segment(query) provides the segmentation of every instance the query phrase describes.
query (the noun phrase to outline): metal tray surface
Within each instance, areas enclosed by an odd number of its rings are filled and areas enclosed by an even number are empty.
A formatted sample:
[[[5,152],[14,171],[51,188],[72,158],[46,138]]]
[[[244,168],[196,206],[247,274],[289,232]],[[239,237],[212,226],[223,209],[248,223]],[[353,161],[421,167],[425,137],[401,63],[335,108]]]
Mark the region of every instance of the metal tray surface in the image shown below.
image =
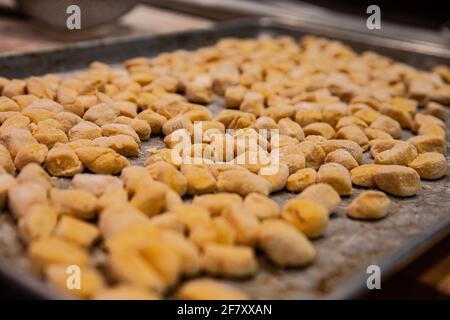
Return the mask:
[[[332,218],[325,236],[313,241],[318,253],[316,261],[308,268],[283,270],[276,268],[261,257],[261,270],[254,278],[231,282],[256,299],[335,299],[356,298],[367,292],[367,266],[375,264],[381,268],[381,282],[411,261],[450,232],[450,179],[446,177],[435,182],[421,181],[422,188],[417,196],[404,199],[392,197],[393,207],[389,216],[382,220],[371,222],[353,220],[346,217],[344,208],[365,189],[354,187],[354,195],[345,198]],[[263,35],[290,35],[298,38],[306,34],[313,34],[344,41],[357,51],[372,50],[420,68],[428,68],[438,64],[450,64],[450,49],[438,44],[413,42],[393,37],[380,37],[354,32],[350,32],[315,24],[263,18],[256,20],[246,20],[220,24],[208,29],[174,34],[113,39],[83,43],[59,49],[8,55],[0,55],[0,75],[13,78],[48,73],[72,73],[86,68],[91,61],[100,60],[114,65],[134,56],[152,56],[177,49],[193,49],[211,44],[223,37],[257,37]],[[6,213],[0,213],[0,280],[22,291],[24,297],[41,298],[63,298],[27,272],[27,261],[11,217]],[[153,137],[148,141],[143,143],[140,157],[130,160],[134,164],[142,164],[148,153],[148,148],[162,146],[162,138]],[[296,195],[286,192],[278,192],[271,197],[281,204]],[[223,108],[223,101],[219,98],[209,107],[215,115]],[[58,185],[67,186],[70,180],[53,178]],[[100,265],[104,258],[99,250],[98,261]]]

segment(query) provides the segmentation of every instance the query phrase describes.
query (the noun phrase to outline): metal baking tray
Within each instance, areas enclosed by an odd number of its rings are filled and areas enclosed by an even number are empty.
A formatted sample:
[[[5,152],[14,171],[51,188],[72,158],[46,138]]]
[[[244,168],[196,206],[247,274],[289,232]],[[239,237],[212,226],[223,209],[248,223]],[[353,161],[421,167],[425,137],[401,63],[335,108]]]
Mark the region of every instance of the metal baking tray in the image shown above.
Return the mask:
[[[368,291],[366,284],[367,277],[366,270],[369,265],[378,265],[381,269],[381,282],[413,260],[450,232],[450,179],[446,177],[434,182],[422,181],[421,191],[414,197],[403,199],[392,197],[394,204],[389,216],[379,221],[371,222],[351,220],[345,216],[345,206],[364,189],[355,188],[353,197],[345,198],[332,219],[325,236],[313,242],[319,254],[314,264],[306,268],[283,270],[275,268],[262,257],[260,271],[254,278],[232,282],[257,299],[342,299],[359,297]],[[86,68],[90,62],[98,60],[111,64],[118,64],[126,59],[137,56],[152,56],[177,49],[192,49],[210,45],[224,37],[248,37],[289,35],[298,38],[307,33],[343,41],[358,51],[371,50],[423,69],[429,68],[437,64],[450,64],[450,47],[441,44],[412,41],[393,36],[370,34],[363,32],[351,32],[310,22],[278,20],[273,18],[263,18],[222,23],[207,29],[173,34],[121,38],[82,43],[61,48],[17,54],[0,55],[0,75],[12,78],[48,73],[72,73]],[[0,286],[12,286],[21,292],[18,296],[36,298],[62,298],[39,280],[28,273],[24,249],[17,236],[14,224],[8,214],[2,213],[0,220]],[[153,138],[142,145],[142,156],[131,162],[142,163],[148,147],[162,145],[161,138]],[[271,196],[280,204],[295,195],[285,192],[280,192]],[[219,100],[209,107],[215,113],[222,109]],[[68,184],[63,181],[56,179],[58,184]]]

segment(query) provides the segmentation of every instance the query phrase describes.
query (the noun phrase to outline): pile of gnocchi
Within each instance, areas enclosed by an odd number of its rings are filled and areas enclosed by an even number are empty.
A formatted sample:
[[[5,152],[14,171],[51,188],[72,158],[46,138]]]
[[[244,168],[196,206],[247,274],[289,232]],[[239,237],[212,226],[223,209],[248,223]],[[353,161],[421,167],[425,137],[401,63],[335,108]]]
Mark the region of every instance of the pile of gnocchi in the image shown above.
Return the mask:
[[[178,50],[151,58],[141,57],[126,61],[120,70],[99,62],[92,63],[87,71],[66,77],[51,74],[20,79],[0,78],[0,206],[11,214],[26,248],[31,270],[63,294],[84,299],[249,299],[249,295],[219,278],[247,279],[258,273],[260,255],[278,267],[303,267],[315,263],[314,238],[325,237],[330,218],[344,197],[352,197],[352,185],[371,189],[357,196],[347,208],[348,217],[354,219],[379,219],[388,215],[391,201],[385,193],[400,197],[411,197],[419,192],[421,179],[434,180],[447,175],[445,118],[450,100],[450,68],[442,65],[425,72],[372,52],[357,53],[342,43],[312,36],[298,40],[288,37],[248,39],[224,38],[212,46],[190,51]],[[223,158],[224,151],[213,147],[219,139],[235,141],[239,138],[257,139],[257,162],[237,161],[249,157],[250,149],[231,146],[232,159]],[[67,288],[68,266],[80,267],[81,285],[75,289]],[[205,130],[214,130],[214,135],[205,135],[200,143],[191,139],[197,123]],[[269,195],[283,190],[292,193],[292,198],[280,206]],[[166,147],[146,150],[141,142],[160,136]],[[187,137],[192,154],[176,149],[179,136]],[[266,173],[266,160],[277,154],[278,170]],[[146,157],[144,166],[130,165],[130,158]],[[70,178],[70,187],[62,187],[55,178]],[[224,104],[219,112],[213,113],[210,104]],[[104,252],[106,259],[99,261],[92,252]],[[183,161],[174,161],[174,151],[179,157]]]

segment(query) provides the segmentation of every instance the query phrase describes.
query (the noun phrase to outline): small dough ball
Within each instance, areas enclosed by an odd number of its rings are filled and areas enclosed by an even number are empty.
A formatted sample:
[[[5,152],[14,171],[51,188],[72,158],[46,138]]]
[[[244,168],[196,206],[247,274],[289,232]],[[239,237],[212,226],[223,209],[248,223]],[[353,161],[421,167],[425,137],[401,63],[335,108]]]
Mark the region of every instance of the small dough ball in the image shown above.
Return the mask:
[[[15,178],[11,175],[6,173],[2,173],[1,175],[0,173],[0,209],[4,209],[7,199],[8,192],[10,188],[14,186],[17,183]]]
[[[337,103],[333,103],[327,104],[323,107],[322,112],[323,121],[326,122],[335,128],[340,118],[350,115],[349,114],[348,105],[338,102]]]
[[[81,268],[80,271],[81,276],[80,279],[80,288],[75,290],[67,288],[68,274],[68,269],[66,265],[52,264],[45,268],[44,272],[47,280],[55,289],[66,295],[75,297],[83,299],[88,299],[94,297],[94,294],[103,288],[104,284],[103,278],[101,274],[98,270],[92,268],[86,267]]]
[[[54,117],[55,120],[59,122],[60,128],[62,130],[67,134],[68,134],[69,130],[73,127],[79,123],[83,121],[83,119],[78,116],[77,115],[70,112],[59,112],[61,113],[57,113]]]
[[[425,110],[426,113],[431,115],[444,121],[448,113],[445,107],[442,105],[436,102],[431,101],[427,103]]]
[[[376,153],[374,157],[374,163],[378,164],[391,165],[406,165],[417,157],[417,151],[415,147],[411,144],[403,141],[399,141],[394,144],[392,148]],[[375,147],[375,144],[371,149]]]
[[[222,215],[228,223],[232,226],[236,233],[236,243],[244,245],[254,245],[256,238],[258,228],[259,224],[259,220],[246,209],[246,207],[241,204],[233,203],[225,208]]]
[[[260,219],[275,218],[279,217],[280,213],[280,209],[278,204],[273,200],[259,193],[254,192],[247,195],[244,200],[244,206],[249,212],[255,216]]]
[[[393,139],[393,137],[386,132],[378,129],[369,128],[365,128],[364,131],[369,140],[382,139],[384,140],[389,139]]]
[[[235,86],[229,86],[225,91],[224,95],[226,103],[227,108],[231,108],[234,109],[239,108],[242,102],[247,91],[246,87],[241,85],[237,85]]]
[[[264,97],[258,92],[253,91],[249,91],[245,93],[245,94],[239,108],[242,111],[251,113],[255,115],[256,116],[260,116],[264,107]]]
[[[353,125],[349,125],[339,129],[335,136],[335,138],[340,139],[350,140],[355,142],[357,143],[364,148],[369,142],[368,138],[364,132],[359,126]]]
[[[272,262],[281,267],[298,267],[310,264],[314,259],[316,255],[316,251],[310,241],[300,232],[294,227],[287,222],[276,219],[267,219],[262,222],[257,233],[258,246]]]
[[[131,166],[124,168],[121,174],[120,179],[122,180],[124,187],[130,196],[134,195],[139,188],[144,184],[147,184],[153,181],[153,180],[148,171],[145,167],[137,166]]]
[[[381,115],[380,115],[370,124],[370,128],[375,129],[381,130],[387,133],[391,136],[396,139],[400,138],[401,134],[401,127],[399,123],[395,120],[387,116]]]
[[[171,246],[163,241],[161,242],[156,239],[154,241],[146,243],[140,247],[139,252],[145,259],[147,263],[152,266],[162,281],[164,286],[173,286],[178,280],[181,275],[181,257],[173,250]]]
[[[159,229],[175,231],[181,234],[185,234],[185,226],[182,220],[176,213],[172,212],[167,212],[153,217],[149,219],[149,224]],[[127,199],[124,200],[127,201]]]
[[[240,204],[242,203],[242,199],[239,195],[232,193],[218,192],[213,194],[206,194],[198,196],[195,196],[193,200],[193,204],[198,205],[207,209],[211,214],[211,215],[216,216],[221,215],[226,207],[233,203]]]
[[[420,189],[420,177],[418,173],[413,169],[408,167],[397,165],[385,165],[377,169],[374,176],[375,185],[381,190],[400,197],[407,197],[412,196],[418,193]]]
[[[85,139],[92,140],[94,139],[102,136],[102,130],[99,126],[94,123],[87,121],[81,121],[72,127],[68,132],[68,137],[70,141],[73,141],[81,139]]]
[[[416,136],[406,140],[417,148],[418,153],[433,152],[437,152],[446,155],[446,142],[444,137],[442,137],[431,135],[419,135],[421,136]]]
[[[127,135],[133,138],[137,144],[140,144],[140,140],[138,135],[137,134],[133,129],[131,126],[124,124],[112,123],[110,124],[106,124],[101,127],[102,133],[102,135],[106,137],[120,135]]]
[[[82,190],[74,190],[52,189],[50,192],[50,199],[51,203],[60,215],[69,215],[81,219],[91,219],[95,217],[97,213],[97,198],[90,193]]]
[[[36,204],[31,206],[26,215],[20,218],[18,223],[19,233],[22,239],[29,243],[36,240],[46,237],[50,236],[54,230],[56,226],[57,220],[58,215],[55,209],[47,204]]]
[[[39,204],[48,204],[47,191],[44,187],[39,184],[35,182],[24,182],[26,183],[17,184],[11,187],[8,191],[8,206],[14,217],[19,218],[25,216],[28,212],[32,205]]]
[[[328,184],[322,183],[318,183],[308,187],[301,193],[297,196],[298,198],[309,199],[321,204],[325,206],[330,214],[337,208],[341,201],[340,196],[333,187]]]
[[[193,126],[192,122],[185,117],[186,116],[180,114],[170,119],[163,124],[162,128],[162,132],[165,136],[169,135],[175,131],[181,129],[185,129],[190,132],[192,132],[193,128]]]
[[[14,163],[10,154],[10,153],[6,147],[1,144],[0,145],[0,165],[6,172],[10,174],[14,174],[16,170]]]
[[[289,176],[289,170],[288,166],[282,163],[278,164],[278,168],[274,167],[269,169],[268,167],[262,168],[259,172],[259,176],[264,178],[264,179],[270,183],[271,187],[271,192],[275,192],[284,189],[286,183]]]
[[[306,125],[303,129],[304,133],[306,136],[311,135],[318,135],[322,136],[327,139],[329,139],[333,138],[336,133],[332,126],[327,123],[323,122],[317,122]]]
[[[98,203],[98,207],[100,212],[101,212],[106,208],[110,206],[112,206],[116,204],[123,204],[128,202],[128,194],[126,190],[121,188],[110,188],[112,189],[108,189],[99,196]]]
[[[82,172],[84,168],[77,155],[72,149],[65,147],[53,147],[48,153],[45,162],[45,166],[50,173],[54,176],[63,177],[70,177]]]
[[[45,237],[34,242],[33,241],[28,249],[28,253],[33,266],[38,269],[41,270],[47,266],[52,264],[69,265],[77,265],[81,267],[85,266],[88,261],[88,255],[85,249],[82,248],[75,244],[56,237]]]
[[[291,192],[295,192],[297,193],[302,191],[311,185],[312,185],[316,183],[316,176],[317,174],[315,170],[311,168],[305,168],[299,170],[295,173],[289,176],[286,185],[287,190]]]
[[[99,217],[98,227],[102,236],[106,241],[108,246],[110,247],[109,240],[119,235],[123,234],[137,226],[147,226],[148,218],[139,210],[127,202],[123,203],[113,203],[109,206],[103,209]]]
[[[306,163],[305,166],[308,168],[317,169],[323,164],[325,156],[326,155],[322,147],[319,145],[310,141],[303,141],[298,145],[299,149],[300,152],[304,155]]]
[[[123,124],[128,125],[134,129],[134,130],[138,135],[141,141],[147,140],[150,138],[151,132],[151,128],[149,124],[144,120],[136,118],[129,118],[124,116],[120,116],[114,120],[114,123]]]
[[[440,153],[432,152],[426,152],[418,155],[413,161],[408,164],[408,166],[416,170],[422,179],[433,180],[441,178],[447,174],[447,161],[444,155]]]
[[[349,140],[341,140],[334,139],[330,140],[327,140],[320,143],[321,146],[326,155],[327,155],[332,152],[339,149],[343,149],[350,153],[355,160],[360,164],[363,162],[363,150],[358,144],[353,141]]]
[[[74,189],[80,189],[88,192],[92,194],[97,197],[99,197],[109,190],[118,189],[123,189],[123,183],[121,179],[110,175],[94,174],[90,174],[87,173],[83,174],[78,174],[73,177],[71,184]]]
[[[84,120],[92,122],[99,126],[113,122],[117,116],[116,112],[109,106],[105,103],[102,103],[92,106],[84,113],[83,118]]]
[[[186,300],[248,300],[249,298],[245,293],[231,286],[220,281],[206,278],[197,279],[191,280],[183,284],[176,294],[177,299]]]
[[[340,196],[347,196],[352,194],[352,186],[351,177],[349,171],[343,166],[337,163],[327,163],[320,167],[317,173],[317,183],[326,183],[330,185],[337,191]]]
[[[186,84],[185,90],[187,99],[192,102],[204,104],[207,104],[211,102],[213,98],[213,94],[211,77],[206,74],[197,76]]]
[[[300,125],[289,118],[283,118],[278,122],[279,132],[282,136],[283,135],[289,136],[295,138],[299,141],[303,141],[305,137],[303,130]]]
[[[361,128],[362,129],[368,128],[368,125],[362,120],[361,119],[354,116],[346,116],[339,119],[336,125],[336,129],[338,130],[346,126],[353,125],[355,125]]]
[[[253,192],[257,192],[267,196],[270,192],[272,188],[271,184],[265,179],[258,175],[252,173],[248,171],[234,170],[228,170],[230,171],[225,171],[219,174],[217,180],[217,187],[218,191],[223,192],[229,192],[236,193],[242,196],[245,196]]]
[[[157,181],[164,183],[181,196],[182,196],[187,192],[188,186],[188,181],[184,175],[180,172],[172,165],[162,161],[160,161],[146,167],[152,178]]]
[[[271,149],[271,157],[275,157],[268,161],[272,161],[279,157],[279,162],[288,166],[289,172],[290,174],[294,173],[299,170],[304,168],[307,164],[305,157],[299,144],[295,144],[293,145],[289,145],[282,147],[278,149]],[[310,161],[311,157],[307,160]],[[275,153],[279,151],[279,154]],[[272,164],[271,162],[269,166]],[[308,155],[311,156],[311,154]]]
[[[106,174],[117,174],[121,172],[123,168],[129,165],[129,163],[127,159],[109,148],[99,147],[80,147],[75,151],[82,163],[91,171],[95,173]]]
[[[80,140],[76,140],[63,144],[58,143],[53,147],[66,147],[71,149],[75,151],[77,149],[81,147],[92,146],[98,146],[93,140],[83,139],[78,139]]]
[[[336,150],[331,152],[326,155],[324,163],[337,163],[345,167],[349,171],[358,166],[358,163],[349,152],[343,149],[338,149]]]
[[[122,249],[112,249],[109,253],[109,263],[112,276],[115,281],[131,283],[143,287],[160,292],[167,289],[167,284],[157,271],[155,267],[148,262],[143,253],[134,248],[128,248],[128,250]]]
[[[101,147],[108,148],[112,149],[118,153],[126,157],[138,157],[140,152],[138,143],[131,137],[127,135],[120,134],[114,136],[104,137],[100,137],[93,140],[94,143]]]
[[[139,186],[130,200],[130,204],[137,208],[143,213],[149,217],[155,216],[163,211],[166,204],[166,195],[169,188],[164,184],[157,181],[152,181],[139,185]],[[147,191],[151,189],[151,192]]]
[[[0,96],[0,112],[16,111],[20,111],[20,108],[18,104],[13,100],[5,96]]]
[[[213,192],[216,190],[216,180],[209,170],[205,165],[187,164],[182,164],[180,170],[186,179],[187,183],[187,194],[191,195],[195,195]]]
[[[161,134],[163,124],[167,121],[166,117],[154,111],[148,109],[143,111],[137,115],[137,119],[140,119],[146,121],[151,128],[151,132],[155,134]]]
[[[204,249],[202,260],[203,267],[206,272],[215,276],[221,276],[235,278],[247,277],[256,273],[258,268],[258,264],[254,253],[253,248],[244,246],[237,246],[221,244],[208,244]]]
[[[212,243],[231,245],[236,242],[236,232],[232,225],[223,217],[213,217],[202,215],[202,218],[195,221],[197,217],[196,217],[191,210],[191,215],[188,222],[190,231],[189,234],[189,239],[197,245],[200,249],[204,249],[205,246]],[[205,211],[198,211],[198,213],[202,213]],[[177,213],[181,214],[183,213],[179,212]]]
[[[375,185],[374,176],[377,170],[382,167],[382,165],[376,164],[364,164],[362,165],[357,167],[351,170],[351,177],[352,183],[358,186],[373,188],[375,187]]]
[[[26,108],[22,110],[22,114],[30,118],[31,122],[36,124],[37,123],[44,120],[52,119],[55,115],[56,113],[43,107],[35,105],[30,105],[26,107]]]
[[[20,170],[28,164],[31,163],[35,163],[39,165],[43,164],[46,158],[48,151],[47,145],[42,144],[30,144],[20,149],[14,160],[15,167]]]
[[[37,124],[36,128],[33,129],[32,133],[34,138],[40,143],[45,145],[49,148],[51,148],[57,143],[66,143],[69,141],[66,135],[63,130],[56,128],[56,124],[60,124],[55,120],[50,119],[41,121]],[[52,124],[47,124],[45,123],[52,120],[57,123],[54,125]]]
[[[17,177],[17,183],[33,182],[37,183],[43,187],[47,190],[51,189],[53,187],[53,183],[51,179],[45,170],[39,165],[34,163],[31,163],[25,166]]]
[[[60,218],[55,230],[55,235],[64,239],[70,241],[79,245],[83,247],[88,248],[98,239],[99,235],[99,230],[95,225],[67,215],[65,215]]]
[[[10,127],[0,131],[0,143],[7,148],[13,160],[17,154],[20,150],[22,148],[28,145],[32,144],[36,144],[38,143],[31,133],[28,129]]]

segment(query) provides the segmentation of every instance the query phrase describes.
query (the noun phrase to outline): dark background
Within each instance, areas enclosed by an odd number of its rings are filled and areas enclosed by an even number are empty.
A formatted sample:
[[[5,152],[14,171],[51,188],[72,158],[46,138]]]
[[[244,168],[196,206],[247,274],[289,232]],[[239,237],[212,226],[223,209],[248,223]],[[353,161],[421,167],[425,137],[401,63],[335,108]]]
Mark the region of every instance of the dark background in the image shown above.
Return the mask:
[[[381,19],[383,20],[411,25],[419,26],[431,29],[440,29],[443,24],[450,20],[450,1],[416,0],[395,0],[373,1],[343,0],[336,1],[330,0],[302,0],[305,2],[325,7],[333,10],[333,11],[357,15],[362,15],[366,14],[366,8],[370,5],[374,4],[379,6],[381,10]]]

